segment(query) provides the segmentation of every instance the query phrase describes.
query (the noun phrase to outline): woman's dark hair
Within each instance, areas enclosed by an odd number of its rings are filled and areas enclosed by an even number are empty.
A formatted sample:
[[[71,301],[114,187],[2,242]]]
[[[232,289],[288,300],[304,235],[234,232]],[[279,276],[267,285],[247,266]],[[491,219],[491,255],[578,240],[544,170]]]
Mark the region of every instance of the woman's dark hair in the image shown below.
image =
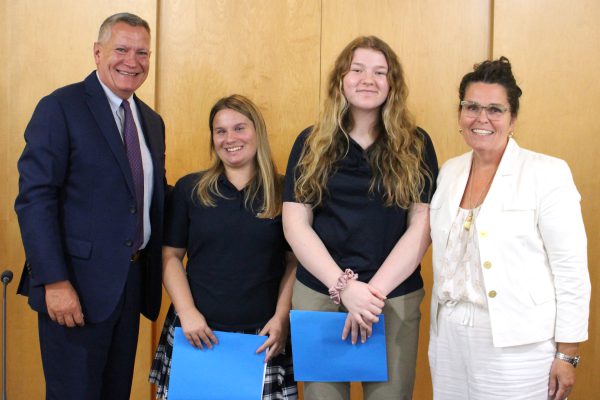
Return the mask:
[[[464,100],[465,92],[468,85],[472,83],[479,82],[494,84],[498,84],[504,87],[507,93],[508,101],[510,106],[511,116],[516,117],[519,110],[519,98],[523,93],[517,84],[512,71],[510,61],[503,56],[496,60],[487,60],[474,65],[474,71],[468,73],[462,78],[459,89],[459,97],[461,101]]]

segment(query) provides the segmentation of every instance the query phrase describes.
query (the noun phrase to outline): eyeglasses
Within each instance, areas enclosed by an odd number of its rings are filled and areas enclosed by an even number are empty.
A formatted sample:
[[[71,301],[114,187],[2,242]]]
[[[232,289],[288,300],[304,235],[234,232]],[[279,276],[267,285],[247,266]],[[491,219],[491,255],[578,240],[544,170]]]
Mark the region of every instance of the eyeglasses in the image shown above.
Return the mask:
[[[460,104],[462,112],[464,112],[466,116],[470,117],[475,118],[479,116],[483,109],[485,109],[488,120],[499,120],[509,109],[500,105],[496,104],[492,104],[485,106],[473,101],[468,101],[462,100]]]

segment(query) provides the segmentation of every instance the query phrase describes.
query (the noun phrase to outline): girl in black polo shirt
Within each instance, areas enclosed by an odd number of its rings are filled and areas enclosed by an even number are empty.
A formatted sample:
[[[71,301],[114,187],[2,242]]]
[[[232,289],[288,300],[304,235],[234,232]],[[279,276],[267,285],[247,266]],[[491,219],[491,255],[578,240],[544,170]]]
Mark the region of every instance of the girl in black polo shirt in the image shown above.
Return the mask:
[[[250,333],[270,336],[256,352],[266,352],[265,359],[268,363],[263,394],[265,399],[297,399],[297,392],[293,374],[290,349],[287,343],[289,328],[289,314],[296,262],[283,236],[281,217],[282,178],[276,174],[268,142],[265,123],[260,112],[250,100],[240,95],[235,95],[219,100],[212,108],[209,120],[213,163],[207,171],[187,175],[177,182],[169,202],[163,251],[163,282],[173,302],[163,330],[149,379],[157,385],[157,398],[166,399],[174,326],[180,323],[186,337],[191,344],[199,348],[218,346],[213,330]],[[182,260],[187,253],[187,268],[183,267]],[[235,382],[233,382],[231,399],[235,399]]]
[[[349,314],[342,335],[343,340],[349,336],[353,343],[368,340],[372,325],[383,311],[385,315],[389,382],[363,384],[365,399],[411,399],[414,382],[420,314],[419,306],[424,294],[419,264],[430,242],[428,204],[433,193],[438,167],[432,143],[426,132],[416,126],[406,107],[407,90],[401,65],[392,49],[378,38],[372,36],[355,38],[339,55],[329,78],[328,93],[321,116],[315,125],[301,133],[293,147],[288,163],[284,193],[283,220],[286,237],[300,262],[292,302],[295,309],[330,311],[347,310]],[[349,399],[349,383],[305,383],[304,399]]]

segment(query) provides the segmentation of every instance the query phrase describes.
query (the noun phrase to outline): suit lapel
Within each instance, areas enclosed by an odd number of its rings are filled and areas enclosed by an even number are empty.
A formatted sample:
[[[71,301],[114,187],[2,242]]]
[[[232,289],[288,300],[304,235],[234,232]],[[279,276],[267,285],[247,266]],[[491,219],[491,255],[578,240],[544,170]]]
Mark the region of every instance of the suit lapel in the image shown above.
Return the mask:
[[[158,152],[160,148],[160,139],[162,135],[160,131],[160,127],[150,122],[150,117],[146,108],[147,106],[134,95],[134,99],[136,103],[139,113],[141,117],[141,121],[145,139],[150,151],[153,161],[154,167],[157,168],[157,158],[160,154]]]
[[[134,195],[134,187],[129,165],[124,146],[107,98],[99,82],[95,71],[85,79],[85,85],[87,97],[86,101],[91,112],[99,128],[106,140],[123,173],[124,178],[131,193]]]
[[[140,116],[142,127],[148,148],[150,152],[154,171],[154,175],[155,187],[159,183],[159,179],[162,175],[164,167],[160,161],[163,158],[161,153],[163,148],[162,141],[162,135],[161,126],[151,121],[151,116],[149,115],[148,106],[140,100],[134,94],[134,96]]]
[[[515,173],[514,169],[517,164],[515,158],[518,157],[519,148],[514,140],[510,139],[501,160],[487,195],[477,219],[482,222],[486,222],[495,216],[500,218],[506,196],[510,194],[514,193],[515,177]]]
[[[451,221],[453,221],[459,207],[466,187],[472,160],[472,151],[463,155],[464,159],[462,163],[460,163],[460,169],[456,171],[456,179],[453,179],[450,188],[450,198],[448,203]]]

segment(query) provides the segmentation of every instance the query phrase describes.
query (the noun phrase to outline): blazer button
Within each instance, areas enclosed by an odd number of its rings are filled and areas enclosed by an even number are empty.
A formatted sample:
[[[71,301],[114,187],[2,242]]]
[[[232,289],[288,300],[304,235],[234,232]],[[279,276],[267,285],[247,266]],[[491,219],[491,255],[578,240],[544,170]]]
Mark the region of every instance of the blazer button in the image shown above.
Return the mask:
[[[129,210],[130,214],[135,214],[136,212],[136,208],[135,206],[131,206]]]
[[[133,243],[133,241],[131,240],[126,240],[124,244],[126,245],[124,246],[131,247],[132,247]]]
[[[497,294],[497,292],[493,290],[492,290],[488,292],[488,296],[491,298],[495,298]]]
[[[486,261],[483,263],[483,267],[486,269],[490,269],[492,267],[492,263],[490,261]]]

